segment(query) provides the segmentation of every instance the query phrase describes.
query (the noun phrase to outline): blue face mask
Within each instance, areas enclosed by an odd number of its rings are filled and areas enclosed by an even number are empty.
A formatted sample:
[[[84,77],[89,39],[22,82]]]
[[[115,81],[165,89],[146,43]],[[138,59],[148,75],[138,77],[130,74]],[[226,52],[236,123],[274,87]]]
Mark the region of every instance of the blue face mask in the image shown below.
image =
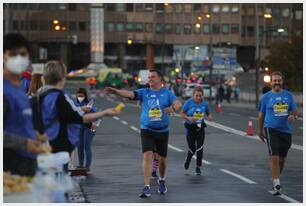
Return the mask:
[[[18,56],[9,57],[7,61],[5,63],[5,67],[10,71],[15,74],[20,74],[27,69],[27,68],[29,64],[29,58],[30,57],[26,56],[16,55]]]

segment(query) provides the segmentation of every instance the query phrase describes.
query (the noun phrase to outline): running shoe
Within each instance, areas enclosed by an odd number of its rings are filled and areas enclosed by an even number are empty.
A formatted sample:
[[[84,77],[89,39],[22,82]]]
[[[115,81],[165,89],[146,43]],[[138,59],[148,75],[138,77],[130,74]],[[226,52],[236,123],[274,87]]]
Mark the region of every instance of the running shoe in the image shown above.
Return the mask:
[[[196,175],[199,175],[197,176],[201,175],[201,172],[200,167],[196,167],[195,171]]]
[[[190,162],[191,161],[186,158],[186,160],[184,166],[185,170],[188,170]]]
[[[277,185],[273,187],[272,192],[272,193],[274,196],[281,195],[281,188],[283,188],[279,185]]]
[[[158,183],[159,184],[158,193],[160,193],[162,195],[166,193],[167,192],[167,188],[165,184],[165,180],[159,180]]]
[[[157,172],[155,171],[153,171],[151,177],[151,179],[157,179],[158,177]]]
[[[139,195],[140,198],[147,198],[151,196],[150,189],[150,187],[149,186],[145,186],[142,191]]]

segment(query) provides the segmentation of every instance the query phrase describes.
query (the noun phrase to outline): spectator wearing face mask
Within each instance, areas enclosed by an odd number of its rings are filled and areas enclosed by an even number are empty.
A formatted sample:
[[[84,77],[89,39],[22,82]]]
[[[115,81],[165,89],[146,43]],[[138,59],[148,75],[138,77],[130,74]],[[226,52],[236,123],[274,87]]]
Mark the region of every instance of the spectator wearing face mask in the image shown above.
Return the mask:
[[[28,140],[25,142],[32,142],[27,139],[36,140],[36,135],[33,127],[32,118],[32,111],[28,97],[20,87],[20,77],[22,72],[26,70],[29,64],[29,57],[30,47],[28,42],[22,35],[10,33],[4,36],[3,43],[4,41],[3,52],[4,67],[3,74],[3,95],[4,101],[3,108],[4,112],[3,125],[3,129],[6,134],[10,134]],[[34,176],[37,167],[36,156],[34,153],[27,151],[21,151],[10,149],[4,145],[3,156],[3,171],[9,171],[13,174],[17,174],[29,176]],[[5,138],[10,138],[9,136]]]
[[[89,173],[92,160],[92,143],[95,133],[95,131],[97,127],[95,123],[94,122],[90,122],[90,123],[83,124],[80,129],[80,138],[78,146],[78,154],[79,164],[78,168],[85,169],[86,169]],[[90,113],[98,111],[97,110],[95,106],[89,105],[89,101],[86,90],[85,88],[79,88],[76,93],[75,105],[81,107],[84,112],[86,113]]]

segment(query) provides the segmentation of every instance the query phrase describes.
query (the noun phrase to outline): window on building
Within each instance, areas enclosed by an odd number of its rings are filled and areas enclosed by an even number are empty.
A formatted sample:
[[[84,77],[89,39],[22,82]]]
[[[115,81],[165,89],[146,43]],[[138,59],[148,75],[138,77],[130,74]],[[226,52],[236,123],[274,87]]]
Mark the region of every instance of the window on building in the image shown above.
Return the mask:
[[[18,7],[20,10],[24,10],[28,8],[28,4],[22,3],[17,5],[19,6]]]
[[[203,27],[203,32],[206,33],[210,33],[210,25],[208,24],[204,24]]]
[[[213,5],[212,9],[212,13],[219,13],[220,11],[220,6],[218,5]]]
[[[38,29],[38,22],[35,20],[31,20],[30,23],[30,30],[35,31]]]
[[[21,30],[25,30],[25,21],[21,20],[19,23],[19,29]]]
[[[107,31],[110,32],[114,32],[115,28],[115,27],[114,23],[108,23],[107,26]]]
[[[264,8],[262,7],[258,7],[258,8],[257,12],[258,16],[262,16],[264,15]],[[258,17],[260,18],[262,17]]]
[[[184,12],[187,13],[191,13],[192,11],[192,4],[184,4]]]
[[[76,31],[77,30],[77,26],[76,22],[69,22],[69,31]]]
[[[51,4],[50,7],[51,5],[51,9],[55,10],[59,9],[60,10],[67,10],[68,6],[68,4],[62,3],[57,6],[56,4]]]
[[[166,24],[165,27],[165,33],[171,34],[173,31],[173,25],[171,24]]]
[[[136,23],[136,31],[139,32],[143,32],[144,28],[144,24],[142,23]]]
[[[201,4],[196,3],[194,4],[193,5],[193,9],[194,13],[198,13],[201,12]]]
[[[13,20],[13,30],[19,30],[19,25],[17,20]]]
[[[153,24],[151,23],[146,23],[145,26],[145,32],[147,32],[151,33],[153,30]]]
[[[285,17],[289,17],[290,12],[289,8],[283,8],[282,11],[282,16]]]
[[[86,22],[79,22],[79,31],[86,31]]]
[[[236,34],[234,33],[239,33],[239,24],[231,24],[231,33]]]
[[[254,37],[254,30],[255,32],[254,27],[255,26],[247,26],[247,32],[248,36],[252,37],[253,35]]]
[[[281,16],[281,12],[280,8],[273,8],[272,12],[272,16],[278,18]]]
[[[155,32],[158,33],[163,33],[163,25],[161,24],[156,24],[155,27]]]
[[[255,9],[253,7],[249,7],[248,9],[247,7],[247,15],[250,16],[254,16],[255,14]]]
[[[134,4],[132,3],[127,3],[126,6],[126,11],[129,12],[133,12],[134,10]]]
[[[201,8],[203,8],[203,12],[206,13],[210,13],[209,8],[210,7],[206,4]]]
[[[175,12],[178,13],[182,13],[183,9],[182,10],[182,5],[180,4],[175,4]]]
[[[124,24],[122,23],[116,23],[116,31],[119,32],[123,32],[124,30]]]
[[[246,36],[246,28],[247,27],[243,26],[242,26],[241,30],[242,28],[241,32],[241,36],[244,37]]]
[[[175,27],[175,33],[177,34],[181,34],[182,32],[182,25],[180,24],[176,24]]]
[[[38,8],[38,4],[36,3],[29,3],[28,5],[28,9],[31,10],[37,10]]]
[[[114,4],[116,5],[116,10],[115,8],[116,12],[125,12],[126,10],[126,5],[122,3],[116,3],[118,4]]]
[[[43,31],[48,31],[50,26],[50,23],[49,25],[47,20],[41,20],[40,23],[40,30]]]
[[[229,33],[229,24],[222,24],[222,33],[226,33],[225,34]]]
[[[192,25],[190,24],[184,24],[184,34],[191,34],[192,30]]]
[[[158,3],[160,4],[155,4],[156,8],[156,13],[163,13],[164,11],[164,4],[162,3]]]
[[[232,5],[231,12],[235,13],[238,12],[239,12],[239,5]]]
[[[126,26],[126,31],[131,32],[135,30],[135,24],[133,23],[127,23]]]
[[[69,3],[68,6],[68,10],[72,11],[76,11],[77,9],[77,4],[73,3]]]
[[[136,12],[143,12],[144,10],[144,4],[135,4],[136,10]]]
[[[172,13],[174,9],[174,6],[172,4],[168,4],[170,5],[165,6],[165,9],[166,13]]]
[[[146,3],[145,5],[144,3],[145,11],[153,11],[153,5],[155,4],[150,3]]]
[[[201,27],[197,27],[195,23],[194,26],[194,33],[197,34],[201,34]]]
[[[106,10],[111,12],[115,11],[115,4],[107,3],[109,4],[105,4],[106,8]]]
[[[259,26],[259,36],[262,36],[263,34],[263,26]]]
[[[272,14],[272,9],[270,8],[266,8],[265,11],[266,14]]]
[[[212,27],[212,32],[216,34],[220,33],[220,25],[218,24],[213,24]]]
[[[302,11],[301,10],[297,10],[296,12],[295,10],[295,19],[297,20],[301,20],[303,16]]]
[[[222,8],[222,12],[224,13],[228,13],[230,9],[229,5],[223,5]]]

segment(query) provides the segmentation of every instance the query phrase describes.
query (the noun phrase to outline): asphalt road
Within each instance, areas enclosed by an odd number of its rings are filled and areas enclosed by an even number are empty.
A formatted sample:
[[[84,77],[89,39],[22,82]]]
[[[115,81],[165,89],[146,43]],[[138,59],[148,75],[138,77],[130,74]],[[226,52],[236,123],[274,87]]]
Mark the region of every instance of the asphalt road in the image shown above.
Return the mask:
[[[166,182],[169,191],[163,196],[158,194],[156,180],[151,180],[152,197],[147,199],[140,199],[138,195],[143,186],[143,180],[141,172],[141,165],[142,157],[139,130],[139,110],[133,103],[129,103],[123,112],[117,117],[108,117],[103,119],[101,125],[98,129],[93,144],[93,162],[90,174],[81,186],[89,202],[102,203],[223,203],[274,203],[303,202],[303,168],[302,131],[295,130],[303,124],[301,120],[296,123],[293,141],[298,147],[290,149],[285,168],[281,177],[284,195],[275,197],[269,193],[272,187],[268,164],[267,145],[254,138],[248,137],[241,134],[246,130],[248,118],[257,116],[257,112],[251,110],[226,107],[221,115],[214,112],[214,123],[207,125],[204,152],[204,159],[205,163],[202,167],[202,176],[194,175],[195,163],[194,159],[187,173],[183,167],[187,149],[187,145],[185,137],[182,119],[176,116],[171,117],[170,137],[168,150]],[[101,109],[115,106],[120,99],[113,99],[102,97],[96,97],[96,106]],[[256,121],[252,120],[256,129]],[[229,131],[228,127],[234,129]]]

